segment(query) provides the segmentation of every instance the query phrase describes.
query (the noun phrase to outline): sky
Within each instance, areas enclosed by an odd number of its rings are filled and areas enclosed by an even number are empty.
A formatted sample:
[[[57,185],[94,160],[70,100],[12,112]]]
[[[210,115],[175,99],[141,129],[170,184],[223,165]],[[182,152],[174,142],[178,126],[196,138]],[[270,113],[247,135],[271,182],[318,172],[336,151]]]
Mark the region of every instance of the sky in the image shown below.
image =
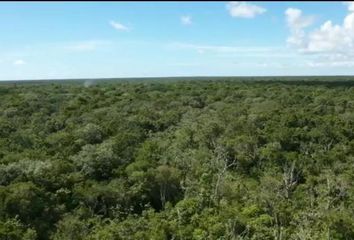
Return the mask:
[[[0,80],[60,79],[70,78],[159,77],[172,76],[253,76],[318,75],[354,75],[354,2],[0,2]]]

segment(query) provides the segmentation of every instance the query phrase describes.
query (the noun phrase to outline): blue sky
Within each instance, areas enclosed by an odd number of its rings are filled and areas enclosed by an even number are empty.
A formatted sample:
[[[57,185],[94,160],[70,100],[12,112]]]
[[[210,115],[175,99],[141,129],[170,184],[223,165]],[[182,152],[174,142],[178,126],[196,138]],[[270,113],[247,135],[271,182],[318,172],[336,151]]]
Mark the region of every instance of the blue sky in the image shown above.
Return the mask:
[[[354,4],[350,2],[51,2],[0,2],[0,80],[120,77],[187,76],[232,76],[285,75],[354,75]]]

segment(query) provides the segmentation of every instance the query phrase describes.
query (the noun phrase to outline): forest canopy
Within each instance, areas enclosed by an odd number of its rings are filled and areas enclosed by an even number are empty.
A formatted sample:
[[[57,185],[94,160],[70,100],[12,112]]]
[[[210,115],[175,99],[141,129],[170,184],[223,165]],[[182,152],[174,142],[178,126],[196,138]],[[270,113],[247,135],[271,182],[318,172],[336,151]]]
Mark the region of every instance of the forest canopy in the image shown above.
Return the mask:
[[[313,79],[277,80],[237,79],[176,80],[116,81],[94,81],[84,85],[84,81],[6,82],[0,85],[0,240],[51,240],[138,239],[171,240],[206,239],[241,240],[292,239],[297,240],[354,239],[354,82],[333,78],[330,82]]]

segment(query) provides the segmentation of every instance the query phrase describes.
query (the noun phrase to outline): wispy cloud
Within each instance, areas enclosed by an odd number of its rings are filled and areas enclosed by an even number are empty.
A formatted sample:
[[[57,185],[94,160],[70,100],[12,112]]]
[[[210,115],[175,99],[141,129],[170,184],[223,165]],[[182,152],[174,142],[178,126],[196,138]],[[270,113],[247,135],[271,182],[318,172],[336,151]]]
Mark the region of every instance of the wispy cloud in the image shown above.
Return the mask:
[[[129,28],[125,25],[119,22],[113,21],[113,20],[108,23],[115,29],[119,31],[128,31],[131,29]]]
[[[13,64],[17,66],[26,64],[26,62],[25,61],[21,59],[18,59],[14,61]]]
[[[265,13],[267,10],[264,8],[250,3],[244,2],[239,2],[235,1],[233,2],[229,2],[226,7],[232,17],[245,18],[253,18],[257,16],[258,15]]]
[[[308,61],[307,64],[308,67],[315,68],[320,68],[337,67],[345,67],[350,68],[354,67],[354,61],[341,61],[335,62],[337,61],[331,62],[320,62]]]
[[[190,49],[200,53],[212,52],[215,53],[268,53],[281,50],[285,48],[281,47],[240,47],[236,46],[214,45],[203,45],[184,43],[171,43],[173,44],[169,44],[170,48],[179,49]]]
[[[192,23],[192,18],[189,16],[182,16],[180,19],[182,24],[185,25],[191,25]]]
[[[310,58],[310,60],[306,61],[306,66],[313,67],[311,68],[322,67],[330,67],[328,68],[335,67],[354,67],[354,59],[350,54],[334,53],[322,53],[320,54],[316,54],[308,55]]]
[[[89,51],[93,51],[97,49],[102,46],[107,45],[111,42],[107,41],[97,40],[88,40],[90,41],[85,41],[69,43],[65,44],[64,48],[67,50],[82,52]]]
[[[217,57],[227,58],[232,59],[241,57],[254,58],[280,58],[285,59],[296,58],[300,56],[296,51],[292,51],[285,46],[237,46],[217,45],[195,44],[176,42],[166,45],[166,49],[172,51],[190,51],[199,54],[205,54],[209,55],[211,54]]]

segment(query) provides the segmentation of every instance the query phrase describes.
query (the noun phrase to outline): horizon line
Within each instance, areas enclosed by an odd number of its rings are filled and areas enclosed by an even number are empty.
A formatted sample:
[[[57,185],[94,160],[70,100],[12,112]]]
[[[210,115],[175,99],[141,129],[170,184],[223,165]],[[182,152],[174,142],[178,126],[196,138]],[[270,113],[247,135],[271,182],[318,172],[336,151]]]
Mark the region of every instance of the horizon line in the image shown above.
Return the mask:
[[[343,75],[340,74],[336,75],[229,75],[225,76],[221,75],[207,76],[203,75],[197,76],[164,76],[142,77],[112,77],[90,78],[50,78],[46,79],[42,78],[36,79],[20,79],[4,80],[0,80],[0,82],[16,82],[21,81],[19,82],[36,81],[74,81],[72,80],[78,81],[101,80],[112,80],[116,79],[118,80],[141,79],[159,79],[180,78],[178,79],[185,78],[268,78],[273,77],[277,78],[288,77],[354,77],[354,75]]]

